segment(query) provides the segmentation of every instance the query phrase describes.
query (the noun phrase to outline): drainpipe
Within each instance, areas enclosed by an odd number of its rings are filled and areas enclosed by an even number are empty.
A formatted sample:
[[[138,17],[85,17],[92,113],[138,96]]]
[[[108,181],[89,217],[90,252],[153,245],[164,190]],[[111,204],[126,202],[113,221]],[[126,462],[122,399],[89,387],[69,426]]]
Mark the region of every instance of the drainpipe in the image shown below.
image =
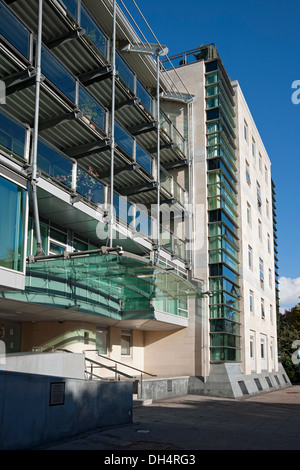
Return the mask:
[[[111,161],[110,184],[110,213],[109,238],[110,248],[114,247],[113,246],[113,230],[114,214],[113,210],[114,182],[114,160],[115,138],[115,91],[116,69],[116,0],[113,0],[113,23],[112,46],[112,92],[111,115]]]
[[[42,33],[42,22],[43,4],[43,0],[39,0],[38,28],[38,32],[36,46],[36,84],[35,107],[35,111],[33,135],[32,152],[31,164],[32,168],[31,183],[32,198],[33,204],[33,209],[37,242],[37,247],[36,256],[44,255],[44,252],[42,248],[40,229],[38,205],[37,196],[37,189],[36,185],[37,181],[37,157],[38,137],[39,115],[40,92],[41,74],[41,55]]]
[[[160,126],[160,69],[160,61],[159,57],[162,50],[158,48],[156,52],[157,66],[157,111],[156,109],[157,115],[157,261],[158,262],[160,251]]]

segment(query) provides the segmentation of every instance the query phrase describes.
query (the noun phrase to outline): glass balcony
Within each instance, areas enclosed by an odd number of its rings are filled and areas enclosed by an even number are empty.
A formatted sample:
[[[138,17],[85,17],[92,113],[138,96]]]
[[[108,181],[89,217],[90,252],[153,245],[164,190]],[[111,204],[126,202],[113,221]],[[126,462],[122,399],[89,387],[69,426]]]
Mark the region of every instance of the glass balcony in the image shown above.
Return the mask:
[[[23,159],[25,155],[25,148],[26,130],[20,125],[5,115],[0,112],[0,145]]]
[[[20,52],[25,58],[29,59],[30,41],[30,33],[21,23],[9,10],[9,9],[2,4],[0,4],[0,34]]]
[[[85,9],[81,5],[81,10],[80,25],[86,32],[86,34],[90,41],[95,45],[105,59],[107,56],[107,40],[105,36],[90,16]]]
[[[134,157],[134,145],[135,147],[136,162],[142,167],[150,174],[152,174],[152,158],[135,140],[122,126],[115,122],[115,139],[117,144],[133,159]]]
[[[51,147],[44,142],[39,140],[38,144],[38,148],[37,163],[39,168],[53,179],[57,181],[65,186],[69,189],[72,189],[72,175],[73,163],[55,149]]]
[[[122,222],[126,225],[129,226],[129,225],[133,225],[134,206],[132,204],[128,203],[127,199],[122,197],[116,193],[114,193],[113,200],[114,212],[117,219],[118,220]]]
[[[148,93],[141,83],[137,80],[136,81],[136,95],[141,101],[141,102],[144,106],[149,112],[152,116],[154,113],[154,100]]]
[[[82,195],[86,199],[91,202],[97,204],[104,204],[104,187],[102,183],[98,180],[96,176],[82,168],[78,166],[77,168],[76,181],[76,192]]]
[[[169,137],[172,137],[172,125],[171,121],[170,121],[162,110],[160,110],[160,122],[161,130],[165,132]]]
[[[160,228],[160,243],[161,247],[171,252],[173,252],[173,245],[174,247],[173,240],[173,234],[167,229],[162,226]]]
[[[42,72],[46,78],[50,80],[62,93],[74,103],[75,103],[75,94],[76,84],[75,80],[72,76],[52,55],[43,45],[42,50],[41,66]]]
[[[136,214],[135,227],[137,231],[150,238],[151,236],[152,225],[152,221],[150,217],[146,214],[143,212],[139,210],[138,205],[136,208]]]
[[[152,158],[136,141],[136,162],[143,168],[151,175],[152,173]]]
[[[160,183],[162,188],[163,188],[172,195],[173,193],[172,181],[173,181],[172,177],[166,172],[162,170],[160,172]]]
[[[179,258],[186,259],[186,242],[173,235],[174,241],[174,254],[178,256]]]
[[[77,22],[78,16],[78,0],[60,0],[60,2],[63,6],[73,17]]]
[[[134,141],[133,136],[132,138],[130,134],[128,134],[126,130],[116,122],[115,123],[115,139],[117,144],[132,158],[133,158],[133,147]]]
[[[87,200],[96,204],[104,204],[104,186],[98,179],[96,175],[90,167],[88,171],[82,167],[78,166],[74,168],[74,163],[56,149],[52,147],[44,141],[39,140],[38,147],[38,167],[55,181],[56,181],[63,185],[70,190],[72,189],[81,195]],[[75,174],[74,189],[72,182],[73,178],[72,175],[75,170]]]
[[[177,182],[173,180],[173,184],[174,196],[181,205],[184,206],[187,202],[187,193]]]
[[[118,73],[123,82],[130,88],[130,90],[134,92],[135,84],[135,76],[134,74],[120,56],[119,54],[116,54],[116,70]]]
[[[83,111],[101,130],[105,131],[106,116],[106,112],[98,102],[92,98],[92,96],[79,84],[78,99],[78,105],[81,111]]]
[[[116,53],[116,69],[121,79],[136,96],[140,99],[142,103],[149,112],[153,115],[153,104],[154,100],[148,93],[141,83],[138,80],[135,75],[127,65],[120,55]]]
[[[177,145],[177,146],[182,153],[185,153],[185,141],[177,129],[173,126],[173,140]]]
[[[160,123],[161,129],[172,141],[176,143],[179,149],[183,154],[185,151],[185,140],[170,120],[162,110],[160,110]]]

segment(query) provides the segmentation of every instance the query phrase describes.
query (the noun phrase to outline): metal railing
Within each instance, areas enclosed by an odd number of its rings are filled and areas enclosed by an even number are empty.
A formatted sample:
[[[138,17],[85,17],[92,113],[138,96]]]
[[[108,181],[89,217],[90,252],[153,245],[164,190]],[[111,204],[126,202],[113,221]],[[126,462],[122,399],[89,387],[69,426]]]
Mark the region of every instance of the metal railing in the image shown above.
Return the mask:
[[[133,380],[138,378],[132,375],[127,374],[119,369],[118,370],[118,365],[140,372],[140,389],[142,394],[143,380],[143,374],[153,377],[156,377],[156,375],[142,370],[132,366],[113,359],[106,357],[108,356],[101,355],[97,349],[93,350],[83,350],[83,352],[97,352],[98,356],[103,358],[116,364],[112,367],[96,361],[89,358],[85,357],[87,361],[91,362],[92,365],[96,365],[98,367],[103,367],[114,372],[115,374],[115,380],[120,380],[120,375]],[[91,367],[91,374],[90,378],[92,379],[93,376],[98,378],[100,377],[93,373],[93,367]],[[108,379],[102,379],[103,380],[110,380]]]

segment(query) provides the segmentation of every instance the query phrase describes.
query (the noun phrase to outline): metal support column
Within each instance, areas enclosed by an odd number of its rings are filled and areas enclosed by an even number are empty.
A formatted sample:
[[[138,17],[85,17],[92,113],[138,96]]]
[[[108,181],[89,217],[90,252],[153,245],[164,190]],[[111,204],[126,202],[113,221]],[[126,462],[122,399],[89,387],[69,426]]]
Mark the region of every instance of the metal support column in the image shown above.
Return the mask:
[[[156,50],[157,72],[157,104],[156,108],[157,130],[157,262],[159,257],[160,251],[160,127],[161,129],[160,122],[160,60],[159,58],[161,51],[160,47]]]
[[[40,230],[39,213],[38,208],[37,193],[37,189],[36,185],[37,181],[37,162],[38,140],[39,116],[40,93],[41,75],[41,55],[42,33],[43,9],[43,0],[39,0],[38,26],[38,30],[36,48],[36,84],[35,107],[34,125],[33,134],[32,155],[31,162],[32,168],[31,185],[33,204],[34,217],[36,234],[37,242],[37,250],[36,255],[44,255],[44,250],[43,252],[42,246]]]
[[[111,160],[110,183],[110,211],[109,234],[109,245],[111,249],[113,246],[113,235],[114,213],[113,209],[114,183],[114,163],[115,141],[115,92],[116,70],[116,6],[116,0],[113,0],[113,24],[112,47],[112,91],[111,114]]]

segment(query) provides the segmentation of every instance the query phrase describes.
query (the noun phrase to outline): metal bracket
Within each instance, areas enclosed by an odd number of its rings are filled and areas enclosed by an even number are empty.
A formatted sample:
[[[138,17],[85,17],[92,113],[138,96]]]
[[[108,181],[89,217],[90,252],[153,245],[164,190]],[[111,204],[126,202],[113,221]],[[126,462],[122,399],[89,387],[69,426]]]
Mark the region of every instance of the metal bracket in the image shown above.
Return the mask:
[[[134,44],[129,44],[122,48],[120,52],[137,53],[147,55],[155,55],[164,56],[168,54],[168,48],[165,46],[160,46],[157,44],[153,44],[138,43]]]

